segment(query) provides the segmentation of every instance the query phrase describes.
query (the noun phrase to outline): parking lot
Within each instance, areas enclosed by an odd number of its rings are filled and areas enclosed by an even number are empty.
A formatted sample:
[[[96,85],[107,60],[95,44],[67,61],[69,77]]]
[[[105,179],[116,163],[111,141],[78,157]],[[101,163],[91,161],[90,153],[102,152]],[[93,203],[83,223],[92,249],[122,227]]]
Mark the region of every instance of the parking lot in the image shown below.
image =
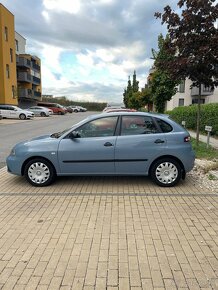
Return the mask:
[[[21,177],[8,174],[4,166],[0,171],[0,289],[63,289],[103,290],[178,289],[218,289],[218,193],[210,191],[197,183],[189,173],[186,179],[177,186],[172,188],[162,188],[153,184],[149,178],[141,177],[60,177],[53,185],[43,188],[32,187]],[[0,125],[1,139],[1,161],[4,165],[5,155],[15,143],[21,140],[67,128],[71,124],[83,119],[89,113],[80,113],[28,121],[8,122]]]

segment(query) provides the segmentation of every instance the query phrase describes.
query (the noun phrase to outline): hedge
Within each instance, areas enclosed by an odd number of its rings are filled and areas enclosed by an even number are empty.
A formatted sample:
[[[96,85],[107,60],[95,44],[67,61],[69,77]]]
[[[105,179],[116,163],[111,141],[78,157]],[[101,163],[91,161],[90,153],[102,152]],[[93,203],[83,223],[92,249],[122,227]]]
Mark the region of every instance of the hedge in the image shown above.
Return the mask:
[[[205,104],[201,105],[200,114],[200,131],[201,133],[205,133],[205,126],[212,126],[212,130],[211,134],[217,136],[218,136],[218,103],[215,103],[211,104]],[[197,105],[189,105],[191,106],[178,107],[172,110],[173,111],[168,111],[166,112],[172,119],[181,124],[183,120],[184,121],[186,122],[186,127],[187,129],[196,130],[197,110]]]

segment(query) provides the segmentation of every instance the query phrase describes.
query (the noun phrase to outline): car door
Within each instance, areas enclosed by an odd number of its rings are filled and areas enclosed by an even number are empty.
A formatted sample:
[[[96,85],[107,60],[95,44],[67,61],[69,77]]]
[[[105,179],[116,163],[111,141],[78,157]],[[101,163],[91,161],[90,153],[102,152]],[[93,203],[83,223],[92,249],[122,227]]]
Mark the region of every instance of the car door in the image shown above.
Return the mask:
[[[110,117],[98,118],[94,120],[88,122],[76,129],[76,133],[79,138],[72,138],[70,133],[62,139],[59,144],[58,153],[58,157],[61,174],[85,174],[89,175],[96,174],[115,174],[114,154],[116,139],[115,133],[117,122],[118,117],[114,116]]]
[[[141,116],[122,116],[120,137],[118,136],[115,149],[115,170],[117,174],[147,174],[149,166],[151,162],[163,153],[166,146],[166,142],[164,133],[161,133],[153,120],[151,116]]]

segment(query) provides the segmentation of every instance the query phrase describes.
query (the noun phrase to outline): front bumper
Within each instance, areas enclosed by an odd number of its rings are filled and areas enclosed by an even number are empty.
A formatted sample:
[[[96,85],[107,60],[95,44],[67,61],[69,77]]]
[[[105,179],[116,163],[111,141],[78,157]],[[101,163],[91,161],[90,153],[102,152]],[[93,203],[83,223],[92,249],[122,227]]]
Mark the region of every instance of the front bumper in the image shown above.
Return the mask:
[[[6,160],[7,167],[7,171],[10,173],[21,176],[22,174],[22,168],[23,160],[20,159],[16,156],[9,155]]]

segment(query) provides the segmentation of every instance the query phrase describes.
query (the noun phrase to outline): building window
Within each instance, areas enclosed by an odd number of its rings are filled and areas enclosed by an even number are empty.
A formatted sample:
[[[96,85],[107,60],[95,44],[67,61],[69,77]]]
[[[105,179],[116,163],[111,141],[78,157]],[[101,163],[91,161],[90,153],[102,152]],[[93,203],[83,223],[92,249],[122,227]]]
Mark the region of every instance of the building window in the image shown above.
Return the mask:
[[[12,85],[12,98],[15,99],[16,99],[16,97],[15,86]]]
[[[10,76],[10,71],[9,66],[10,65],[6,64],[6,76],[9,80]]]
[[[12,63],[13,61],[13,49],[10,48],[10,59]]]
[[[8,41],[8,29],[5,25],[4,31],[5,41]]]
[[[192,102],[192,104],[198,104],[198,99],[193,99]],[[204,104],[205,103],[205,99],[200,99],[200,104]]]
[[[203,86],[203,92],[211,92],[211,87],[209,86]]]
[[[184,98],[179,98],[179,102],[178,106],[184,106]]]
[[[179,87],[179,91],[180,93],[184,93],[185,91],[185,80],[182,80],[180,83]]]
[[[18,53],[19,49],[19,45],[18,40],[15,39],[15,44],[16,50]]]

